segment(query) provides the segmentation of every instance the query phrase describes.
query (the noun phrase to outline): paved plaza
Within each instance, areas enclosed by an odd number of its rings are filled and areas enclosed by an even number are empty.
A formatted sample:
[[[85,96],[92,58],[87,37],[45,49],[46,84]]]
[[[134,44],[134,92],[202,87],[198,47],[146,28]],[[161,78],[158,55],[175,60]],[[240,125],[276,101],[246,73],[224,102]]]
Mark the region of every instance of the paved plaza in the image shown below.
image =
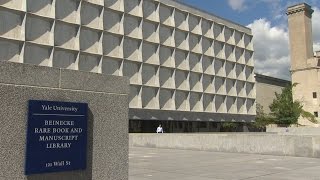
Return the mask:
[[[277,156],[250,154],[212,152],[185,150],[165,149],[134,147],[130,147],[129,160],[129,180],[232,180],[290,180],[320,180],[320,159],[314,158],[291,157],[285,156]]]

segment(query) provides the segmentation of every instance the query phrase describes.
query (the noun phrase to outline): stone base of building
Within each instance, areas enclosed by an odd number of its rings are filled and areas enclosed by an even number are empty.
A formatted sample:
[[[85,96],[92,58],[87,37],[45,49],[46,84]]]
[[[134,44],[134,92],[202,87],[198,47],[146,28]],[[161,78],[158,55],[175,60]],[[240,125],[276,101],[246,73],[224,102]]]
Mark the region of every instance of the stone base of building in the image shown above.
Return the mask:
[[[129,120],[129,133],[152,133],[156,132],[157,127],[161,124],[163,128],[165,133],[195,133],[216,132],[264,132],[266,128],[260,128],[254,127],[252,123],[236,122],[218,122],[196,121],[183,121],[163,120]]]
[[[0,179],[3,180],[69,180],[74,179],[81,180],[104,179],[121,180],[128,179],[128,107],[129,79],[122,77],[106,76],[98,74],[29,65],[16,63],[0,62],[0,122],[1,126],[0,131]],[[35,174],[26,176],[24,172],[26,157],[26,141],[28,114],[28,100],[39,100],[88,103],[87,134],[86,166],[86,170],[67,171],[56,173]]]

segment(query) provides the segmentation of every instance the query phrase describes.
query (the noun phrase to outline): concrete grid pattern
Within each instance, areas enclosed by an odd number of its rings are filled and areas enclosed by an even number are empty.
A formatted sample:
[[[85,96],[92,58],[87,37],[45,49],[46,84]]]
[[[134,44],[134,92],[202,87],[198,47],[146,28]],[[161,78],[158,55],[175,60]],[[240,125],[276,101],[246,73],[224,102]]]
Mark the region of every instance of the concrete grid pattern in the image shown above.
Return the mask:
[[[85,71],[130,77],[131,90],[130,101],[130,108],[219,113],[255,115],[255,88],[252,37],[251,31],[244,27],[171,0],[36,0],[5,0],[0,2],[0,60]]]
[[[165,179],[172,180],[320,180],[320,159],[316,158],[293,157],[285,156],[277,156],[250,154],[213,152],[185,150],[165,149],[134,147],[130,147],[129,154],[129,180],[161,180]]]

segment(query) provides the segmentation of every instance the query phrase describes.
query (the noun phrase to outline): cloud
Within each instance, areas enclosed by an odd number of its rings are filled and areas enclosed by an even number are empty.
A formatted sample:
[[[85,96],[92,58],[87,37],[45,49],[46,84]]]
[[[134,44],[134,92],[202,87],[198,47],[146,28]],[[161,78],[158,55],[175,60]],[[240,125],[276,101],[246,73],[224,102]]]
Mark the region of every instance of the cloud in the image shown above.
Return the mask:
[[[245,0],[228,0],[228,3],[233,10],[242,11],[246,9],[247,7],[245,4]]]
[[[275,19],[282,17],[284,13],[281,12],[284,10],[282,6],[281,5],[281,0],[257,0],[253,1],[245,0],[228,0],[228,3],[230,7],[234,10],[238,11],[242,11],[255,8],[257,6],[265,6],[270,9],[270,10],[272,14]]]
[[[282,6],[281,0],[257,0],[261,3],[263,3],[262,7],[263,6],[267,6],[268,7],[273,18],[273,19],[278,20],[280,20],[284,18],[285,14],[284,12],[286,8]],[[261,4],[260,5],[261,7]]]
[[[313,48],[314,46],[314,51],[319,51],[320,49],[320,20],[319,22],[320,16],[320,9],[316,8],[314,8],[314,11],[312,19],[313,33],[314,44]]]
[[[272,22],[264,18],[255,20],[255,21],[247,26],[252,29],[253,38],[253,42],[255,53],[254,55],[256,72],[270,76],[286,79],[291,79],[289,69],[290,71],[290,61],[289,38],[287,26],[283,26],[283,24],[279,24],[272,26]],[[314,8],[315,12],[314,12],[312,20],[313,32],[313,43],[314,51],[320,51],[320,21],[317,20],[320,19],[320,8]]]
[[[271,26],[271,22],[265,19],[259,19],[248,25],[248,27],[252,29],[253,37],[254,37],[253,42],[255,53],[254,55],[256,72],[270,76],[286,79],[290,79],[290,74],[289,41],[288,33],[285,28],[283,28],[280,26]]]
[[[267,16],[272,22],[276,21],[280,25],[283,27],[287,27],[287,17],[285,13],[288,7],[296,4],[301,3],[301,0],[286,0],[288,1],[280,0],[257,0],[253,1],[247,0],[228,0],[228,3],[230,7],[234,10],[241,12],[246,10],[255,11],[256,7],[263,7],[268,9],[268,16]],[[313,8],[319,5],[320,1],[320,0],[306,0],[306,3],[310,4]],[[319,9],[317,9],[318,11],[319,13]]]
[[[320,43],[314,43],[313,46],[314,51],[320,51]]]

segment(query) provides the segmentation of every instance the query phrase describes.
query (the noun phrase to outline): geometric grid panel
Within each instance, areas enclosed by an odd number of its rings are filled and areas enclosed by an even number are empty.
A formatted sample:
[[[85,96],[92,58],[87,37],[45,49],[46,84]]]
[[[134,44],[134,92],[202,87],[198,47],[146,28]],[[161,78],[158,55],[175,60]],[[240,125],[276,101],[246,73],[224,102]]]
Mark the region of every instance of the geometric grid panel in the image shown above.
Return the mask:
[[[0,2],[0,60],[85,71],[121,76],[129,76],[131,85],[130,94],[130,108],[156,109],[186,111],[239,114],[255,114],[255,86],[252,35],[249,29],[220,18],[183,5],[176,1],[140,0],[13,0]]]

